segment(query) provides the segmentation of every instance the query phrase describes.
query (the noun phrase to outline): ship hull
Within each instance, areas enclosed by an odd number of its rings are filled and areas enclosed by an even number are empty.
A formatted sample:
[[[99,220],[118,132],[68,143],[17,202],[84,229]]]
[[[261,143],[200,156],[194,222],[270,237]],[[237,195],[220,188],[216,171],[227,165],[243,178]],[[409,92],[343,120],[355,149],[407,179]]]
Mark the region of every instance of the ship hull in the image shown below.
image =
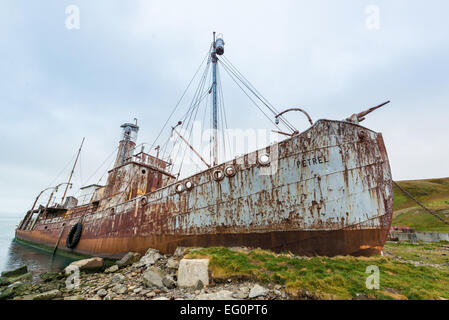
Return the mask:
[[[100,202],[99,206],[87,205],[70,210],[63,215],[39,220],[30,228],[16,230],[16,238],[51,246],[59,244],[58,248],[83,254],[117,258],[130,251],[143,253],[149,248],[155,248],[165,253],[171,253],[179,246],[239,246],[258,247],[279,252],[289,251],[299,255],[370,255],[380,252],[386,240],[392,217],[392,188],[391,174],[387,155],[381,134],[348,122],[319,120],[309,129],[301,134],[271,146],[246,155],[126,202],[114,204],[114,198]],[[75,249],[66,249],[66,237],[71,227],[78,222],[83,223],[83,234]],[[230,165],[235,169],[235,174],[217,179],[214,175],[217,170],[223,174]],[[194,187],[177,191],[177,185],[184,185],[188,180]],[[261,162],[263,154],[269,157],[269,164]]]
[[[213,246],[263,248],[279,253],[286,253],[290,252],[302,256],[334,256],[338,255],[369,256],[380,253],[385,242],[387,234],[385,230],[377,229],[367,230],[346,230],[324,231],[279,231],[256,234],[251,233],[233,234],[222,234],[186,236],[174,236],[116,237],[97,239],[87,239],[80,243],[75,250],[67,250],[63,240],[60,244],[62,249],[84,255],[92,255],[115,259],[123,257],[123,253],[130,251],[144,253],[149,248],[155,248],[165,253],[173,253],[176,247],[209,247]],[[57,242],[57,237],[43,237],[41,232],[29,232],[17,230],[16,238],[47,246],[51,249],[50,245]],[[91,248],[96,248],[94,253]]]

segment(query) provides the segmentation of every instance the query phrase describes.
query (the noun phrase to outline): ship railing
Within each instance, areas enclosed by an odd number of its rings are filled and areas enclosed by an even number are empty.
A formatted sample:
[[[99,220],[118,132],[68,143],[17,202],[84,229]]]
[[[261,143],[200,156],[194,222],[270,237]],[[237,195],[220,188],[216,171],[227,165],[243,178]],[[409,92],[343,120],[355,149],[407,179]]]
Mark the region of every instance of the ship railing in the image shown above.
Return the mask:
[[[32,207],[26,214],[19,225],[19,229],[25,229],[33,230],[35,225],[37,221],[41,218],[42,214],[46,214],[49,208],[62,208],[61,204],[57,202],[58,198],[56,197],[59,187],[63,185],[73,185],[69,182],[64,182],[52,187],[45,188],[38,194],[34,202]],[[51,191],[48,199],[41,199],[41,196],[45,193]],[[35,218],[34,217],[35,214],[37,214]]]
[[[142,164],[151,166],[161,170],[165,170],[167,166],[171,165],[165,161],[158,158],[145,153],[141,152],[137,154],[130,157],[130,161]]]
[[[89,204],[96,200],[95,197],[96,191],[93,192],[80,195],[77,199],[78,201],[77,206],[81,206]]]

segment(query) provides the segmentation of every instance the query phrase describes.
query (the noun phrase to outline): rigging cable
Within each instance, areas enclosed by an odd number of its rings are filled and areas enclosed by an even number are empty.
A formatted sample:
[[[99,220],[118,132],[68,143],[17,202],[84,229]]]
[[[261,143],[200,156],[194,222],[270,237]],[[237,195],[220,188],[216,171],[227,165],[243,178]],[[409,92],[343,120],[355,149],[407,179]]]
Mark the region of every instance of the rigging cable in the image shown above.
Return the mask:
[[[186,127],[186,131],[190,128],[189,136],[188,136],[187,140],[189,140],[192,135],[194,123],[198,114],[199,108],[200,105],[205,96],[203,94],[203,98],[199,97],[198,99],[202,99],[195,102],[196,107],[196,111],[193,109]],[[183,164],[185,156],[188,150],[186,145],[185,147],[184,152],[180,165],[180,167],[178,173],[178,177],[179,177]],[[206,69],[206,76],[203,83],[201,88],[200,91],[204,89],[204,84],[207,83],[208,76],[208,72],[210,64],[209,63]],[[193,113],[195,113],[195,114],[192,121],[192,119]],[[205,91],[209,93],[209,90]],[[191,122],[191,127],[190,125]]]
[[[203,59],[201,63],[197,69],[194,75],[190,81],[188,85],[172,111],[170,115],[164,124],[162,128],[158,134],[150,148],[151,151],[158,139],[167,125],[173,115],[179,106],[179,105],[190,86],[201,68],[201,67],[208,56],[210,56],[211,48],[209,50]]]
[[[222,87],[220,69],[217,64],[217,77],[218,81],[217,82],[219,98],[220,107],[221,111],[222,131],[224,151],[224,160],[226,160],[226,138],[227,136],[228,149],[230,156],[232,150],[229,135],[229,130],[227,120],[224,98]],[[226,131],[226,137],[225,134],[225,129]]]
[[[200,79],[199,84],[193,95],[191,103],[190,103],[188,111],[182,116],[180,120],[181,122],[181,128],[185,127],[186,125],[186,118],[190,115],[191,118],[192,112],[196,106],[196,102],[198,101],[200,93],[203,89],[207,74],[209,65],[210,63],[210,59],[209,59],[205,69]]]
[[[267,115],[261,108],[249,95],[241,86],[236,80],[234,77],[235,77],[229,69],[228,70],[226,65],[222,63],[222,64],[224,67],[225,71],[227,71],[230,77],[240,88],[245,94],[253,103],[259,110],[261,112],[262,112],[265,117],[275,126],[280,130],[279,126],[272,120],[272,118]],[[222,60],[218,60],[219,62]]]
[[[211,46],[196,71],[183,93],[166,121],[153,142],[150,148],[150,153],[153,148],[172,117],[178,108],[180,104],[180,103],[190,87],[190,86],[196,77],[201,68],[201,67],[208,56],[210,56],[210,51],[211,53],[212,46]],[[132,177],[131,177],[127,186],[120,196],[119,201],[121,201],[121,200],[126,193],[129,187],[137,173],[137,170]]]
[[[181,121],[181,130],[185,127],[187,132],[194,112],[196,108],[197,109],[201,101],[200,98],[204,99],[205,95],[200,93],[202,92],[207,79],[210,63],[210,59],[209,59],[200,81],[199,85],[196,90],[189,108],[189,110],[183,117]],[[175,160],[178,159],[178,155],[182,152],[182,147],[179,147],[174,158]],[[175,167],[173,166],[171,169],[173,173]],[[189,116],[187,123],[186,123],[185,119]],[[175,145],[178,140],[175,140]],[[174,151],[174,145],[172,151]],[[187,146],[184,147],[187,148]],[[179,171],[178,174],[179,177]]]
[[[240,81],[245,84],[245,85],[261,102],[265,104],[270,111],[275,115],[279,114],[279,111],[263,96],[239,70],[230,62],[228,58],[223,55],[224,60],[235,73],[240,77]],[[288,129],[292,130],[292,129],[296,130],[293,125],[286,120],[285,117],[281,116],[283,119],[286,125],[292,127]]]
[[[279,114],[278,110],[259,92],[229,60],[228,58],[223,55],[222,63],[227,65],[228,68],[233,71],[233,73],[256,97],[275,115]],[[285,117],[281,116],[280,119],[289,130],[296,131],[296,129]]]
[[[76,153],[77,154],[76,152],[73,156],[60,172],[58,174],[54,180],[53,178],[53,180],[47,187],[47,188],[52,186],[59,178],[71,163],[73,163],[73,161],[76,157]]]
[[[94,176],[103,166],[110,158],[110,157],[114,155],[117,150],[118,150],[119,146],[117,146],[112,152],[103,162],[93,173],[86,181],[86,183],[91,180]],[[107,170],[108,172],[108,169]]]

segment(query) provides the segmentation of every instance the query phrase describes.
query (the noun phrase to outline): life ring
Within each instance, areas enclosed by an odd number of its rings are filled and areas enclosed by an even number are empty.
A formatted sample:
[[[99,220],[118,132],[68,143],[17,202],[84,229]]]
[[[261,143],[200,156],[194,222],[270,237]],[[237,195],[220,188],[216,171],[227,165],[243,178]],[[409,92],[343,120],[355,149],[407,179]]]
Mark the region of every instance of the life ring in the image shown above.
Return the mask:
[[[69,232],[67,237],[66,246],[71,249],[75,248],[79,241],[80,241],[82,230],[82,225],[80,221],[73,226]]]

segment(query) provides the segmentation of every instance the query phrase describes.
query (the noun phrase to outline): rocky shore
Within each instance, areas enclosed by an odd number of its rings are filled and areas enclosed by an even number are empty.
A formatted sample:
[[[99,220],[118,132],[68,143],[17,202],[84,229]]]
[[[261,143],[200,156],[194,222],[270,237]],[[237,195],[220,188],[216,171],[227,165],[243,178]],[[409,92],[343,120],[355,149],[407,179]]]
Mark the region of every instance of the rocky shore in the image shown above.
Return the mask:
[[[142,256],[137,253],[127,253],[119,262],[96,257],[75,261],[59,273],[30,274],[26,266],[0,274],[0,300],[173,300],[177,299],[192,300],[232,300],[310,299],[317,300],[381,299],[448,300],[449,296],[447,289],[449,285],[448,243],[397,243],[387,242],[384,248],[384,254],[368,257],[337,256],[333,257],[302,257],[288,252],[276,253],[258,248],[234,248],[220,247],[198,248],[178,248],[173,255],[165,255],[151,248]],[[366,285],[374,277],[373,266],[378,267],[378,287]]]
[[[59,273],[44,273],[39,275],[38,280],[34,279],[25,266],[15,270],[2,273],[0,280],[0,300],[175,300],[217,300],[250,299],[257,300],[280,299],[291,299],[289,295],[281,284],[262,284],[246,279],[231,278],[225,279],[215,279],[210,275],[208,259],[185,259],[186,248],[178,248],[173,255],[165,255],[154,249],[149,249],[143,257],[137,253],[128,253],[121,260],[113,262],[104,260],[96,257],[74,262]]]

